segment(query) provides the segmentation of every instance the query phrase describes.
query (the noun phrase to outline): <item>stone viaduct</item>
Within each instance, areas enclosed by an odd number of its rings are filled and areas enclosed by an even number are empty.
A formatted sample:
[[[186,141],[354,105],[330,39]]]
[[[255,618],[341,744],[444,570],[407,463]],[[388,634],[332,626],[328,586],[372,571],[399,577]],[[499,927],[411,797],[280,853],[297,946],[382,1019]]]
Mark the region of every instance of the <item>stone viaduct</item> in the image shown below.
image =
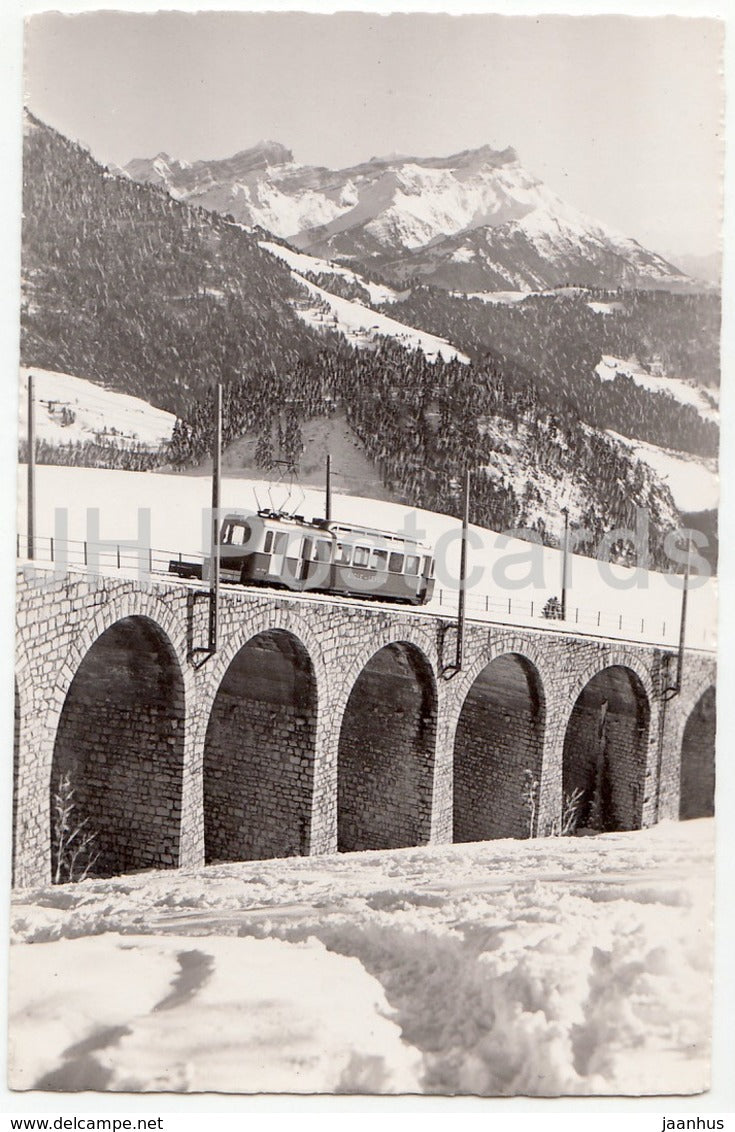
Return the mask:
[[[192,651],[206,639],[207,606],[188,583],[75,573],[61,576],[27,564],[18,568],[13,855],[15,885],[47,883],[54,873],[59,835],[59,783],[65,775],[73,788],[74,820],[95,833],[98,856],[91,875],[105,876],[142,869],[505,837],[543,836],[558,830],[574,794],[578,826],[604,830],[641,828],[663,819],[710,814],[714,803],[715,664],[711,653],[687,651],[680,694],[668,697],[677,657],[660,647],[543,629],[467,622],[463,668],[449,679],[446,667],[454,648],[454,622],[402,607],[229,588],[221,593],[219,650],[206,660]]]

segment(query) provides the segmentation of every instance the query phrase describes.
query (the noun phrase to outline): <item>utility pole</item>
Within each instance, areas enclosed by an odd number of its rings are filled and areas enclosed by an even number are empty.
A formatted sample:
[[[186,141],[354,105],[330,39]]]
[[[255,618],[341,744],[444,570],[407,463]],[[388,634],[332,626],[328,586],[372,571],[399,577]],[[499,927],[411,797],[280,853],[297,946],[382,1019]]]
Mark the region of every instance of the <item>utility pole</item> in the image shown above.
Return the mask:
[[[212,462],[212,530],[209,629],[209,653],[216,653],[218,645],[218,627],[220,572],[220,542],[219,533],[220,523],[219,519],[221,471],[222,419],[222,385],[218,384],[216,388],[214,418],[214,432]]]
[[[562,512],[564,516],[564,529],[562,559],[561,598],[561,619],[566,620],[567,602],[568,564],[568,540],[569,518],[568,508],[563,507]]]
[[[28,375],[28,424],[27,445],[28,449],[27,462],[27,548],[28,558],[32,560],[35,556],[35,486],[36,439],[35,418],[35,384],[33,374]]]
[[[455,671],[460,671],[462,667],[465,625],[466,589],[467,561],[467,551],[469,528],[469,513],[471,474],[468,466],[465,472],[463,518],[460,561],[456,649]]]
[[[331,455],[327,451],[326,458],[326,486],[325,517],[326,521],[331,521],[332,515],[332,502],[331,479]]]
[[[680,620],[680,627],[676,679],[673,691],[679,694],[682,685],[687,616],[688,592],[691,564],[691,534],[688,538],[686,563],[683,581]]]

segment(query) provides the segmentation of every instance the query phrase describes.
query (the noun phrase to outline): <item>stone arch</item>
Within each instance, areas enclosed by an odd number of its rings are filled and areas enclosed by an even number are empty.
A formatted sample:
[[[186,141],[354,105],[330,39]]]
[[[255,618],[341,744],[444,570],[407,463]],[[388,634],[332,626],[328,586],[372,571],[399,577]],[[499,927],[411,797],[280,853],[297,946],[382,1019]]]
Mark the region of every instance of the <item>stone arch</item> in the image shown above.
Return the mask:
[[[204,741],[203,774],[205,862],[262,859],[309,853],[318,706],[316,677],[312,660],[301,639],[284,628],[269,628],[253,635],[231,656],[212,703]]]
[[[47,709],[45,730],[53,744],[60,716],[71,684],[84,658],[99,637],[117,622],[127,618],[138,617],[154,623],[166,639],[184,679],[185,693],[189,692],[191,675],[187,665],[188,648],[184,618],[177,617],[164,600],[152,593],[130,588],[92,607],[94,613],[85,607],[83,623],[74,627],[74,632],[65,644],[65,656],[57,674]],[[50,775],[50,751],[46,773]]]
[[[576,827],[604,831],[634,829],[641,826],[651,713],[651,701],[640,675],[630,665],[613,663],[599,669],[588,678],[574,700],[565,730],[562,762],[564,799],[572,798],[577,792]]]
[[[681,742],[679,788],[679,820],[713,816],[715,803],[715,745],[716,723],[716,693],[714,685],[710,684],[700,695],[686,719]]]
[[[453,841],[458,842],[477,841],[505,837],[525,837],[532,834],[536,809],[539,803],[545,727],[545,696],[538,669],[521,652],[499,652],[479,669],[463,701],[454,741]]]
[[[437,718],[437,690],[433,670],[424,652],[409,641],[391,641],[373,653],[355,679],[340,722],[337,780],[337,834],[339,851],[406,847],[430,841]]]
[[[638,680],[647,700],[650,705],[654,703],[656,695],[651,672],[646,664],[635,652],[616,645],[606,644],[600,646],[589,661],[575,672],[575,678],[566,691],[565,698],[566,707],[560,718],[561,726],[566,726],[578,698],[588,683],[601,672],[610,667],[622,667],[630,670]]]
[[[335,709],[338,726],[356,682],[366,666],[380,649],[393,645],[411,646],[422,659],[422,663],[430,670],[434,684],[438,683],[435,663],[436,645],[436,636],[418,624],[392,624],[389,618],[382,616],[379,623],[369,625],[369,632],[347,652],[348,660],[339,674],[335,674],[333,701]]]
[[[175,649],[161,625],[149,616],[129,613],[106,626],[87,648],[68,683],[54,736],[49,793],[52,877],[56,878],[59,861],[60,807],[64,798],[75,807],[70,818],[72,829],[83,823],[94,834],[97,859],[89,875],[106,876],[152,867],[171,867],[178,864],[183,790],[186,699],[183,672]],[[62,862],[58,879],[70,879]]]
[[[447,687],[449,694],[447,708],[447,718],[452,734],[456,727],[467,696],[473,685],[488,664],[500,657],[516,654],[535,670],[539,692],[543,698],[545,711],[547,704],[546,689],[553,686],[557,671],[547,649],[542,646],[532,637],[498,629],[493,627],[471,660],[473,641],[470,637],[465,646],[465,660],[462,671],[452,678]]]
[[[259,634],[273,630],[282,630],[296,638],[308,655],[315,675],[317,699],[321,702],[321,693],[326,668],[323,647],[323,638],[312,631],[306,618],[277,601],[267,604],[242,604],[228,609],[226,618],[220,619],[220,638],[217,652],[201,668],[197,677],[198,684],[196,718],[193,731],[195,749],[202,750],[214,702],[226,673],[242,647]],[[235,601],[231,593],[227,596]]]

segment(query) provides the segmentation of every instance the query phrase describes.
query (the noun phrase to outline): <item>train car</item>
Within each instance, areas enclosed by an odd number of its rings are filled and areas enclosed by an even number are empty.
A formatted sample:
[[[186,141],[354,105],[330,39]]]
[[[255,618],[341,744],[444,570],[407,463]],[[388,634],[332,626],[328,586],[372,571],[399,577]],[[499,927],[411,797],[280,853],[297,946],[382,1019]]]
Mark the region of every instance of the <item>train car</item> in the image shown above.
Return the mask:
[[[430,601],[434,586],[434,561],[432,548],[406,536],[343,522],[318,519],[308,521],[301,516],[290,516],[272,511],[260,511],[256,516],[230,512],[223,520],[220,537],[220,576],[222,581],[283,587],[298,591],[311,590],[405,602],[417,605]]]

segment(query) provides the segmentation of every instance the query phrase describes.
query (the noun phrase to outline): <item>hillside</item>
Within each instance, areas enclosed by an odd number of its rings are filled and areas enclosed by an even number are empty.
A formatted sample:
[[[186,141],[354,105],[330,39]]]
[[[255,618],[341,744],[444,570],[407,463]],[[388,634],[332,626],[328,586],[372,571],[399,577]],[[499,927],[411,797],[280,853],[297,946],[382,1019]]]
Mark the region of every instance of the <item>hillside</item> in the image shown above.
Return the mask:
[[[148,471],[165,463],[169,456],[168,447],[176,420],[174,415],[154,407],[145,400],[106,388],[78,376],[50,371],[34,366],[31,370],[22,366],[20,373],[19,404],[19,451],[21,461],[27,458],[28,407],[27,398],[29,374],[33,373],[35,410],[36,463],[43,464],[114,468],[136,471]]]
[[[717,425],[674,397],[654,395],[631,377],[602,382],[594,369],[604,355],[624,359],[637,349],[642,360],[660,346],[684,368],[703,360],[711,383],[717,380],[715,359],[696,323],[702,312],[696,296],[627,297],[576,291],[524,298],[520,303],[487,303],[420,286],[398,293],[371,275],[303,255],[217,214],[174,200],[159,187],[141,185],[101,167],[88,153],[28,116],[25,138],[22,338],[23,364],[80,376],[178,415],[168,460],[180,468],[201,466],[210,448],[211,390],[217,381],[225,386],[224,439],[234,459],[263,476],[284,458],[295,468],[320,467],[333,434],[329,419],[343,420],[353,449],[350,461],[391,499],[457,515],[464,467],[474,467],[473,520],[496,531],[530,525],[549,543],[558,538],[560,501],[597,536],[613,527],[633,525],[637,506],[651,510],[651,545],[660,562],[661,538],[679,519],[671,495],[647,465],[603,429],[672,449],[711,453],[716,445]],[[717,300],[708,296],[707,318],[714,324]],[[625,306],[619,317],[592,309]],[[668,310],[669,298],[691,305]]]
[[[580,423],[573,414],[545,409],[532,388],[513,389],[498,370],[488,367],[469,367],[458,360],[429,362],[419,351],[409,352],[387,339],[374,352],[343,346],[308,365],[302,363],[292,377],[291,389],[266,417],[255,412],[246,388],[234,386],[225,388],[226,441],[253,433],[258,439],[249,451],[258,468],[279,475],[283,461],[297,467],[306,446],[301,406],[322,403],[328,415],[340,410],[363,451],[378,469],[391,499],[454,515],[461,512],[461,481],[465,466],[475,467],[471,513],[473,523],[499,531],[528,526],[552,546],[558,542],[561,505],[593,534],[585,552],[590,553],[605,531],[619,526],[635,527],[636,508],[645,508],[651,516],[651,552],[656,563],[663,563],[661,535],[678,524],[679,515],[670,493],[648,466],[615,440]],[[205,460],[211,440],[212,397],[190,407],[188,421],[177,424],[171,449],[174,462],[186,466]]]
[[[612,430],[666,448],[712,457],[718,449],[717,390],[719,383],[719,342],[720,302],[718,294],[673,294],[666,292],[606,292],[581,288],[529,295],[517,301],[487,302],[487,296],[448,295],[434,288],[416,286],[407,297],[391,305],[391,315],[448,338],[478,364],[490,356],[502,369],[507,383],[533,385],[545,403],[565,408],[593,427]],[[619,360],[619,365],[598,370],[605,357]]]
[[[24,296],[21,324],[21,351],[24,364],[76,374],[145,399],[163,409],[185,415],[189,399],[218,381],[235,380],[245,373],[266,384],[274,374],[323,347],[324,335],[312,333],[292,308],[300,293],[287,267],[261,249],[252,236],[213,213],[200,212],[173,200],[167,193],[107,173],[80,147],[27,115],[25,136],[22,251]]]
[[[287,488],[293,487],[293,497],[298,498],[300,487],[324,488],[326,469],[325,454],[331,455],[331,474],[334,491],[347,495],[359,495],[378,500],[391,500],[391,493],[384,487],[379,466],[367,456],[341,409],[329,414],[308,419],[299,426],[299,439],[302,447],[298,455],[298,474],[292,477],[286,468],[283,473],[284,491],[279,484],[276,493],[280,499]],[[259,447],[262,433],[255,427],[229,443],[222,455],[222,473],[259,481],[263,476],[264,470]],[[201,460],[183,468],[189,474],[198,475],[211,473],[211,457],[202,453]],[[279,480],[279,471],[274,469],[274,483]]]

